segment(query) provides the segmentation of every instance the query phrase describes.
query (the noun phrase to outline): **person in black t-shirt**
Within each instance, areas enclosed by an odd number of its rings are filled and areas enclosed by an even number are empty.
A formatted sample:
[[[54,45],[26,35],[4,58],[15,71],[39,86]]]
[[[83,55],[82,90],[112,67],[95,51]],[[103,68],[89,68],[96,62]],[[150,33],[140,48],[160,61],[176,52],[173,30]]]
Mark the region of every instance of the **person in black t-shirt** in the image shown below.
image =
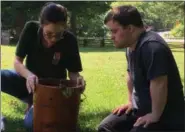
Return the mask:
[[[40,18],[39,22],[35,21],[30,21],[26,23],[23,29],[21,34],[17,45],[15,58],[14,62],[14,66],[15,70],[1,70],[1,91],[23,100],[28,103],[29,109],[32,104],[32,99],[33,93],[35,89],[35,85],[40,78],[50,78],[67,79],[67,70],[69,79],[78,81],[78,85],[84,85],[83,77],[78,73],[82,71],[82,66],[76,37],[70,32],[66,29],[67,23],[67,9],[61,5],[49,2],[42,9],[40,14]],[[26,59],[26,65],[23,64],[25,57]]]
[[[184,131],[184,114],[183,85],[182,85],[177,65],[174,58],[172,53],[168,45],[163,38],[156,33],[152,31],[146,31],[143,24],[140,14],[136,8],[132,6],[123,6],[115,7],[107,13],[104,22],[111,32],[111,37],[114,42],[116,48],[126,48],[126,54],[128,65],[128,76],[127,80],[128,92],[128,103],[124,104],[117,108],[113,110],[113,112],[101,122],[98,128],[98,132],[129,132],[158,131]]]

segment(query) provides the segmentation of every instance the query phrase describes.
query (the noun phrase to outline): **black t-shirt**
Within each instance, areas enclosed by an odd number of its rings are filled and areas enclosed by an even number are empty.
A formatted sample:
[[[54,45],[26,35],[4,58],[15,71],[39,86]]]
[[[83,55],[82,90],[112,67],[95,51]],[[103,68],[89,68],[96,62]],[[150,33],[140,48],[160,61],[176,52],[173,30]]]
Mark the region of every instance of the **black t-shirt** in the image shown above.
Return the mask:
[[[67,76],[66,69],[70,72],[78,72],[82,71],[81,59],[80,58],[79,51],[77,43],[77,41],[74,35],[68,31],[66,31],[65,30],[63,39],[59,40],[55,45],[49,48],[45,48],[42,42],[43,33],[42,35],[42,29],[37,21],[30,21],[25,24],[25,25],[20,36],[16,51],[16,56],[23,58],[27,57],[26,58],[26,67],[40,78],[66,78]]]
[[[163,113],[161,117],[161,121],[168,122],[178,123],[178,122],[182,123],[184,120],[184,110],[183,89],[183,85],[182,85],[177,65],[176,64],[175,60],[171,51],[167,44],[157,33],[150,31],[146,32],[143,32],[140,37],[136,46],[136,49],[132,52],[127,49],[127,54],[126,54],[128,62],[128,70],[131,74],[133,82],[133,89],[132,98],[134,106],[135,107],[136,107],[141,115],[152,112],[151,111],[151,107],[152,107],[151,103],[150,88],[150,80],[151,80],[160,76],[167,75],[168,79],[168,92],[167,103]]]

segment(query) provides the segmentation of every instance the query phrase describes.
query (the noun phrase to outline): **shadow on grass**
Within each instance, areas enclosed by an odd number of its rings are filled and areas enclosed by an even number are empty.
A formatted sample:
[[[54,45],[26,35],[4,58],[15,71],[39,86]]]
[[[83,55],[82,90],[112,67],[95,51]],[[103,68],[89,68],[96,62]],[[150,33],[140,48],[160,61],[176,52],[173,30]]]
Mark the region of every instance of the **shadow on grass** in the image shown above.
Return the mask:
[[[110,111],[106,110],[106,111],[93,112],[87,113],[80,113],[79,117],[80,131],[81,132],[96,132],[96,130],[99,124],[104,118],[110,114]]]
[[[180,49],[179,50],[177,49],[171,49],[172,52],[184,52],[184,50]]]
[[[82,114],[82,111],[79,115],[79,123],[80,131],[78,132],[96,132],[97,127],[102,120],[108,115],[110,114],[110,111],[106,110],[105,111],[101,111],[89,112],[85,113],[84,111]],[[6,132],[30,132],[24,128],[23,123],[23,119],[21,118],[13,118],[13,116],[5,116],[6,118],[6,124],[5,122],[6,128]],[[16,108],[17,113],[19,110],[23,111],[23,109],[21,108]]]
[[[97,127],[101,120],[103,120],[109,113],[110,115],[110,111],[106,111],[108,112],[91,113],[87,113],[81,114],[79,118],[80,130],[79,132],[96,132]],[[6,132],[29,132],[24,128],[23,123],[23,119],[15,119],[8,117],[5,119],[7,120],[6,125]]]
[[[169,44],[169,46],[172,52],[184,52],[184,44],[178,44],[180,43],[175,44],[177,43],[173,44]]]
[[[23,123],[23,119],[19,118],[16,118],[6,117],[5,128],[5,132],[29,132],[24,128]]]
[[[8,114],[3,114],[3,116],[4,116],[6,120],[5,121],[5,127],[6,131],[4,132],[27,132],[23,125],[23,116],[22,116],[24,113],[25,108],[24,104],[18,104],[18,101],[12,100],[9,102],[8,102],[10,107],[12,107],[10,108],[14,110],[12,111],[11,109]]]
[[[10,45],[5,44],[1,44],[2,46],[7,47],[16,47],[16,44],[8,44]]]
[[[126,50],[124,49],[118,49],[114,47],[101,47],[103,48],[97,47],[81,47],[79,48],[80,52],[84,53],[93,52],[123,52]]]
[[[126,50],[124,49],[118,49],[112,46],[106,46],[104,47],[79,47],[80,52],[120,52],[121,50],[121,52]],[[16,49],[16,45],[2,45],[5,47],[15,47]]]
[[[88,46],[90,47],[85,47],[79,46],[80,52],[116,52],[125,51],[125,49],[118,49],[113,46],[108,46],[110,45],[103,47],[94,47]],[[178,43],[168,43],[169,47],[172,49],[183,49],[184,47],[185,49],[184,44]],[[13,44],[11,45],[8,45],[0,44],[7,47],[16,47],[15,43],[13,46]],[[174,50],[176,51],[174,52],[183,52],[179,50],[179,51]]]
[[[174,43],[176,44],[170,43],[169,42],[169,47],[172,49],[183,49],[184,48],[184,44],[182,44],[176,43],[178,44]]]

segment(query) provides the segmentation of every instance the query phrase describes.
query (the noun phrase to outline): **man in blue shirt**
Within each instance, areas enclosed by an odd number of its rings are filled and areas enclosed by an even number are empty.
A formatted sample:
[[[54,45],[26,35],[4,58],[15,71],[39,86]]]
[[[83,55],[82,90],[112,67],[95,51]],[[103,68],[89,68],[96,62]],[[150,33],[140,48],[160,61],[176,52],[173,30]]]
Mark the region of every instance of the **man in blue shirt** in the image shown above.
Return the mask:
[[[172,53],[166,42],[156,33],[151,31],[146,31],[143,24],[140,14],[136,8],[132,6],[118,6],[109,11],[105,18],[104,22],[111,31],[111,36],[116,48],[127,48],[126,53],[128,64],[128,77],[127,81],[128,91],[128,103],[117,108],[107,117],[101,122],[98,128],[98,132],[125,132],[129,131],[133,132],[154,131],[184,131],[184,111],[183,88],[180,77],[177,65],[174,58]]]

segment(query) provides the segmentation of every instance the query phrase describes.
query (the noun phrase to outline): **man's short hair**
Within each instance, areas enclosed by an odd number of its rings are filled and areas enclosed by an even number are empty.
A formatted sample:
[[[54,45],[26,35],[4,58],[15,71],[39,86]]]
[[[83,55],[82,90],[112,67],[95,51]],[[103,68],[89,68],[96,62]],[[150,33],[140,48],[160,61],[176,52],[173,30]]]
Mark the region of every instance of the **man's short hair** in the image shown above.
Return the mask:
[[[141,15],[137,9],[138,8],[128,5],[123,5],[125,6],[120,6],[114,7],[107,13],[104,20],[104,24],[105,24],[109,21],[112,20],[117,22],[124,27],[125,26],[130,25],[130,24],[135,26],[138,27],[143,27],[143,25],[144,25],[142,20]]]

